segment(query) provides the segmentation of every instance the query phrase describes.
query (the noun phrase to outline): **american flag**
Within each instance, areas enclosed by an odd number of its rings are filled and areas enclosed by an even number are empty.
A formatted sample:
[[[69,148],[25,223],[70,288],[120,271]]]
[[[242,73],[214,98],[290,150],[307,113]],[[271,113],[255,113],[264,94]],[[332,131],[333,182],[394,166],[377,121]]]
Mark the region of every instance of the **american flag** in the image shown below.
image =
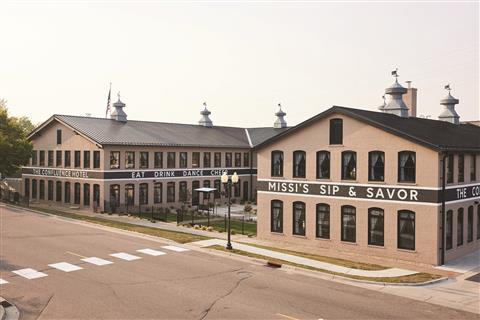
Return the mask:
[[[107,105],[105,118],[106,117],[107,119],[108,115],[109,111],[110,112],[111,96],[111,84],[110,82],[110,87],[107,100]]]

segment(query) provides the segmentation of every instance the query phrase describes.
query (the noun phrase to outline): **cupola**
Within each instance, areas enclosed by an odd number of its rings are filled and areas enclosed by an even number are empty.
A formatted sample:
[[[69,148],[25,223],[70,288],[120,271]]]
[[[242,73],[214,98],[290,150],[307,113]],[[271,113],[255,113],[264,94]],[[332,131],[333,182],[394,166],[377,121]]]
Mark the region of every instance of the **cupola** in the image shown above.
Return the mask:
[[[212,113],[207,109],[207,105],[205,101],[203,104],[204,108],[200,113],[202,116],[200,120],[199,121],[199,125],[210,128],[214,126],[213,125],[212,121],[209,117],[209,115]]]
[[[281,105],[282,104],[278,103],[279,111],[275,113],[275,115],[277,118],[275,122],[274,123],[274,128],[283,128],[287,127],[287,124],[284,118],[286,115],[286,113],[282,110]]]
[[[408,112],[408,108],[403,100],[402,96],[407,92],[407,89],[400,85],[398,81],[398,75],[397,70],[393,71],[391,75],[395,77],[395,82],[389,87],[385,89],[385,94],[389,97],[385,107],[383,108],[383,112],[398,115],[396,116],[407,117],[409,116]]]
[[[120,99],[120,91],[117,95],[118,97],[118,101],[113,104],[114,109],[110,116],[110,118],[120,122],[127,122],[127,115],[123,110],[123,109],[126,105]]]
[[[445,88],[448,92],[447,96],[440,101],[440,104],[444,106],[444,108],[442,112],[439,116],[439,120],[450,122],[454,124],[458,124],[460,123],[459,118],[460,120],[460,117],[456,111],[455,109],[455,105],[459,103],[459,100],[453,97],[450,92],[451,90],[450,85],[446,85]]]

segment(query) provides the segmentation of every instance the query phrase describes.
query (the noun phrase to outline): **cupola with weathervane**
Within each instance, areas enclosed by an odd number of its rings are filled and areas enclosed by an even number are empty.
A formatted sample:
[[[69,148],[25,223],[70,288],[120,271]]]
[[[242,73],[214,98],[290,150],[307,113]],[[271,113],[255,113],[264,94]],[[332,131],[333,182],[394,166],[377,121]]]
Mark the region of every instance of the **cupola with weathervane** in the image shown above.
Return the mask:
[[[119,122],[127,122],[127,115],[123,110],[123,109],[126,105],[120,99],[120,93],[119,91],[117,95],[118,97],[118,101],[113,104],[114,109],[112,113],[110,114],[110,118]]]
[[[200,113],[202,116],[200,120],[199,121],[199,125],[210,128],[214,126],[213,125],[212,121],[209,117],[209,115],[212,113],[207,109],[207,105],[205,101],[203,104],[204,108]]]
[[[385,94],[388,95],[388,101],[382,111],[386,113],[394,114],[398,116],[405,117],[409,117],[408,108],[403,100],[402,96],[407,93],[407,89],[399,84],[398,79],[398,71],[397,69],[393,71],[391,75],[395,77],[395,82],[389,87],[385,89]]]
[[[450,93],[451,89],[449,84],[445,86],[445,88],[448,92],[447,96],[440,101],[440,104],[444,106],[444,108],[442,112],[439,116],[439,120],[450,122],[454,124],[458,124],[460,123],[459,118],[460,120],[460,117],[456,111],[455,109],[455,105],[459,103],[459,100],[453,97]]]
[[[274,123],[274,128],[283,128],[287,127],[287,123],[284,118],[286,115],[287,114],[283,111],[280,103],[278,103],[279,111],[275,113],[275,115],[277,118],[275,122]]]

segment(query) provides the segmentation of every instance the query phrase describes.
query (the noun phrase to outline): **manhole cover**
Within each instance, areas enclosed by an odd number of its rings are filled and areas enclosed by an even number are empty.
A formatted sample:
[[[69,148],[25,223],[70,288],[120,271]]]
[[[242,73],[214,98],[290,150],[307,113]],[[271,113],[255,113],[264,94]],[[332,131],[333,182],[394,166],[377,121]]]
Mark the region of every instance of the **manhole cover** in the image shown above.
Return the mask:
[[[472,281],[480,283],[480,273],[477,274],[472,276],[468,278],[465,279],[467,280]]]

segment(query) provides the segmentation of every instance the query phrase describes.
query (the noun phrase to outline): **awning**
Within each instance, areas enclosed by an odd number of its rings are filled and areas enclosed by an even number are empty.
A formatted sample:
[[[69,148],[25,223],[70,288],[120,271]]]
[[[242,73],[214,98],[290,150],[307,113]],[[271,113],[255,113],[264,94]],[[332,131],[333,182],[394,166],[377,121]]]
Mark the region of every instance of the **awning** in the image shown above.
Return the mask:
[[[205,193],[209,193],[213,192],[217,190],[216,188],[203,187],[201,188],[194,189],[195,191]]]

